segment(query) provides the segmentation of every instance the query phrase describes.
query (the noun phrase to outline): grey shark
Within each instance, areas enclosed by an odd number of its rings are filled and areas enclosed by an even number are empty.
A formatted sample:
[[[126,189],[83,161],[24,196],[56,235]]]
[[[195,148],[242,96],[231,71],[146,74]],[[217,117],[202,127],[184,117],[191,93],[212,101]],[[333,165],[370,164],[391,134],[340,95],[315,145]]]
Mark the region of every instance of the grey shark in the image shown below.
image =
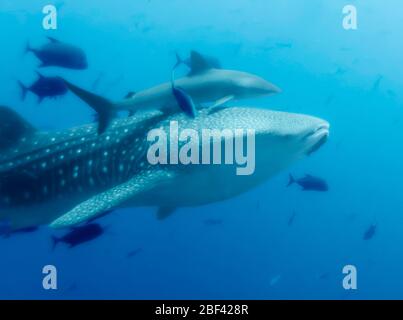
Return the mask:
[[[20,117],[9,109],[0,107],[0,127],[4,130],[15,130],[19,122],[22,126],[13,143],[4,144],[0,153],[0,221],[7,221],[13,230],[42,225],[49,225],[55,228],[69,227],[87,221],[114,209],[124,207],[154,206],[162,208],[170,208],[203,205],[231,198],[249,190],[265,181],[294,162],[304,157],[324,142],[329,134],[329,124],[325,121],[311,116],[244,107],[236,107],[228,109],[222,109],[212,114],[203,109],[195,120],[179,112],[168,116],[158,111],[145,112],[133,117],[115,119],[103,135],[98,135],[96,123],[55,132],[36,132]],[[232,165],[151,165],[147,159],[147,153],[150,143],[147,139],[147,133],[154,128],[168,128],[172,120],[178,121],[180,127],[200,130],[207,128],[220,130],[227,129],[254,128],[256,143],[256,172],[249,176],[236,176]],[[4,125],[11,114],[14,124],[12,128]]]
[[[275,94],[280,92],[279,88],[262,78],[252,74],[240,71],[219,69],[211,69],[203,73],[191,76],[187,76],[176,80],[175,84],[183,89],[198,103],[205,103],[216,102],[226,98],[229,100],[238,100],[258,97]],[[117,109],[137,111],[140,108],[150,108],[154,109],[157,105],[163,108],[171,108],[176,107],[176,101],[171,91],[171,83],[168,82],[152,88],[138,92],[130,98],[113,104]]]
[[[198,69],[187,76],[175,80],[175,86],[181,88],[197,105],[208,104],[213,108],[221,106],[230,101],[235,101],[250,98],[254,98],[276,94],[281,91],[278,87],[262,78],[252,74],[240,71],[209,68],[209,64],[205,64],[207,69]],[[139,92],[131,92],[121,101],[114,102],[85,90],[67,81],[64,81],[70,90],[95,110],[99,114],[100,132],[101,134],[109,124],[114,114],[118,111],[126,110],[133,114],[140,110],[152,110],[159,109],[165,112],[175,112],[180,110],[176,99],[172,89],[172,82],[167,82]]]

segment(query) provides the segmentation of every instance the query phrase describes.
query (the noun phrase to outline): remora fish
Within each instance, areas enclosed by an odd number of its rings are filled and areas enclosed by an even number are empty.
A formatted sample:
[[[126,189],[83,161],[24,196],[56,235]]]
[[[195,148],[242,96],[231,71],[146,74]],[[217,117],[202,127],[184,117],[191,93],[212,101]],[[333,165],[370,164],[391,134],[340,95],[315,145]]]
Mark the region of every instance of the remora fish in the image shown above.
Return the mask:
[[[11,229],[50,224],[51,227],[60,228],[77,225],[113,209],[125,207],[150,206],[168,208],[203,205],[231,198],[245,192],[262,183],[286,167],[305,156],[328,135],[329,126],[327,122],[311,116],[244,107],[235,107],[210,114],[202,109],[194,120],[181,113],[167,116],[158,111],[141,113],[135,117],[115,119],[103,136],[97,134],[97,125],[91,124],[55,132],[37,132],[25,127],[26,122],[11,110],[0,109],[0,130],[20,130],[11,147],[0,150],[0,221],[9,221]],[[238,129],[254,128],[255,132],[255,173],[248,176],[236,176],[236,165],[181,165],[150,164],[147,155],[151,143],[147,138],[149,131],[158,127],[168,133],[172,121],[177,121],[180,129],[194,128],[201,137],[201,129],[232,130],[246,139],[247,131]],[[200,143],[200,148],[210,149],[212,142],[210,138]],[[6,125],[10,117],[16,125],[12,129]],[[161,210],[171,213],[175,210]]]
[[[239,71],[210,68],[208,63],[204,65],[209,69],[201,69],[198,62],[191,63],[197,65],[199,69],[191,71],[191,75],[175,80],[175,86],[179,87],[191,97],[196,105],[200,105],[203,103],[213,103],[210,107],[214,108],[222,105],[232,100],[237,100],[249,98],[254,98],[279,93],[280,89],[267,81],[255,75]],[[66,83],[70,90],[95,110],[99,115],[101,132],[106,128],[111,120],[112,111],[119,111],[126,110],[134,112],[140,110],[159,109],[171,112],[176,112],[180,110],[178,106],[177,101],[172,91],[172,84],[169,82],[127,96],[124,100],[116,102],[112,102],[107,99],[94,94],[66,81]]]
[[[77,47],[60,41],[56,39],[51,37],[47,37],[50,42],[38,49],[32,48],[27,43],[26,52],[30,52],[34,53],[37,58],[41,61],[40,67],[44,67],[55,66],[73,69],[86,69],[88,65],[86,56],[83,50]]]
[[[193,100],[187,92],[182,88],[175,85],[174,72],[175,74],[175,66],[172,72],[171,87],[171,89],[173,94],[176,100],[178,105],[182,110],[184,113],[193,118],[197,117],[196,116],[196,107]],[[129,96],[126,97],[129,98]]]

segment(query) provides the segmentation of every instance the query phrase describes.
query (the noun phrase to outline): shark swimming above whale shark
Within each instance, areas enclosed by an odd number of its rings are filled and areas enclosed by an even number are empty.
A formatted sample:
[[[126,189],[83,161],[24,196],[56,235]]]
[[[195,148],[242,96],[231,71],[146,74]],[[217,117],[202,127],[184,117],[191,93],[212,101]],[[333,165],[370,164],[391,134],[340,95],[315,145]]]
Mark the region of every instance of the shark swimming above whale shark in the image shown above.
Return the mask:
[[[182,106],[178,102],[178,98],[173,87],[179,88],[180,93],[187,95],[187,99],[191,98],[192,102],[188,105],[196,104],[203,108],[202,104],[213,104],[207,107],[214,108],[222,106],[230,101],[267,96],[279,93],[281,90],[275,85],[256,75],[241,71],[221,69],[219,64],[192,50],[190,58],[185,61],[179,59],[172,70],[174,70],[181,64],[185,64],[191,69],[187,76],[175,80],[173,85],[173,80],[142,91],[136,92],[132,91],[121,101],[113,102],[104,97],[99,96],[80,87],[68,81],[64,80],[68,88],[97,112],[99,121],[99,132],[102,133],[107,127],[114,116],[120,111],[129,111],[132,116],[136,111],[152,110],[158,109],[168,113],[180,111]],[[193,114],[195,110],[182,110],[189,115]]]

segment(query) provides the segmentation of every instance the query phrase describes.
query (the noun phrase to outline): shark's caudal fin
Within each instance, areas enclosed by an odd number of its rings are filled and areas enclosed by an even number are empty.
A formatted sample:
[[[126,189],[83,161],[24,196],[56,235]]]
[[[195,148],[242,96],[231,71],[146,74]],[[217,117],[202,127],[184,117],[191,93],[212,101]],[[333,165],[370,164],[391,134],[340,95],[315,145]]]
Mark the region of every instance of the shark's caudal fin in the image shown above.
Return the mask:
[[[292,175],[290,173],[289,176],[289,181],[287,185],[287,187],[288,187],[295,183],[296,181]]]
[[[72,92],[85,102],[97,112],[99,124],[98,129],[98,133],[101,134],[106,130],[111,120],[115,117],[116,113],[113,103],[108,100],[104,98],[81,88],[63,79],[66,85],[69,89]]]
[[[57,245],[60,241],[61,240],[57,237],[52,235],[51,240],[52,238],[52,252],[56,247]]]
[[[29,41],[27,41],[24,52],[24,54],[26,54],[30,52],[34,52],[34,51],[33,47],[32,49],[29,43]]]
[[[13,110],[7,107],[0,106],[0,152],[5,150],[13,146],[15,146],[19,143],[21,138],[26,137],[35,133],[36,129],[18,114]]]
[[[24,101],[26,97],[27,93],[30,90],[20,81],[18,81],[18,84],[20,88],[21,92],[21,100]]]

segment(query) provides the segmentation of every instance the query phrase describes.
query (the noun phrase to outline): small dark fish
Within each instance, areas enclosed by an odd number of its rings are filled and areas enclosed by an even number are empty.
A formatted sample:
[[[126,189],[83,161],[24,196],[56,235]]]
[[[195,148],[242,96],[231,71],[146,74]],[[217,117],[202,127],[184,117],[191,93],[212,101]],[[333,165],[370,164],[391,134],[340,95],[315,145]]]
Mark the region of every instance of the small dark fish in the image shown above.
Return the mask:
[[[32,48],[27,43],[26,52],[30,52],[34,53],[37,58],[42,61],[40,67],[44,67],[55,66],[73,69],[86,69],[88,65],[86,56],[83,50],[79,48],[69,44],[61,42],[56,39],[51,37],[47,37],[50,42],[38,49]]]
[[[136,249],[131,251],[127,254],[127,258],[131,258],[138,255],[139,253],[143,251],[142,248],[138,248]]]
[[[67,287],[65,291],[67,292],[71,292],[76,291],[78,287],[76,283],[75,283],[71,284],[71,285]]]
[[[26,227],[18,229],[13,230],[11,222],[9,220],[5,219],[0,221],[0,235],[1,235],[5,238],[7,238],[14,234],[20,234],[31,233],[36,231],[40,228],[38,226],[34,226]]]
[[[289,227],[293,225],[296,215],[296,214],[295,210],[291,216],[288,221],[288,225]]]
[[[205,225],[208,226],[213,226],[222,225],[223,223],[224,222],[220,219],[206,219],[204,222]]]
[[[39,78],[34,82],[31,86],[27,87],[20,82],[18,82],[21,89],[21,99],[24,100],[28,92],[29,91],[35,94],[38,98],[38,103],[40,103],[43,99],[48,98],[54,98],[63,95],[67,93],[68,89],[65,83],[61,78],[57,77],[46,77],[37,72]]]
[[[274,45],[278,48],[292,48],[292,43],[286,43],[278,42]]]
[[[40,227],[34,226],[30,227],[27,227],[11,231],[9,233],[5,234],[4,233],[4,237],[8,237],[12,235],[19,234],[23,234],[36,232],[39,228]]]
[[[329,272],[325,272],[325,273],[320,274],[318,278],[320,279],[318,280],[328,280],[330,278],[330,274]]]
[[[363,240],[368,241],[366,240],[370,240],[375,236],[377,228],[377,225],[373,224],[366,230],[366,231],[363,236]]]
[[[152,29],[153,31],[153,27],[151,26],[145,26],[141,28],[141,32],[143,33],[147,33],[151,31]]]
[[[98,89],[100,83],[104,77],[104,73],[102,72],[100,72],[98,76],[95,80],[92,86],[92,90],[95,91]]]
[[[380,86],[382,79],[383,81],[383,76],[381,75],[379,75],[375,81],[371,90],[372,92],[373,90],[373,92],[378,90]]]
[[[333,95],[329,95],[326,99],[324,105],[325,103],[325,107],[326,106],[330,105],[333,101],[334,100],[334,96]]]
[[[394,98],[397,96],[395,92],[392,90],[387,90],[387,93],[389,97]]]
[[[132,99],[136,94],[136,92],[132,91],[128,92],[124,97],[124,99]]]
[[[69,245],[70,248],[75,247],[86,242],[93,240],[97,238],[103,234],[105,230],[98,224],[94,223],[92,224],[88,224],[81,226],[72,228],[72,230],[63,236],[59,238],[55,236],[52,236],[53,244],[53,250],[59,242],[63,242]]]
[[[298,179],[294,179],[294,178],[290,173],[289,178],[289,182],[287,186],[288,187],[295,183],[296,183],[301,186],[303,191],[319,191],[324,192],[329,190],[328,185],[326,181],[320,178],[312,176],[313,175],[306,174],[305,177]]]
[[[342,75],[346,73],[347,71],[348,70],[341,67],[337,67],[337,68],[334,74],[337,75]]]

